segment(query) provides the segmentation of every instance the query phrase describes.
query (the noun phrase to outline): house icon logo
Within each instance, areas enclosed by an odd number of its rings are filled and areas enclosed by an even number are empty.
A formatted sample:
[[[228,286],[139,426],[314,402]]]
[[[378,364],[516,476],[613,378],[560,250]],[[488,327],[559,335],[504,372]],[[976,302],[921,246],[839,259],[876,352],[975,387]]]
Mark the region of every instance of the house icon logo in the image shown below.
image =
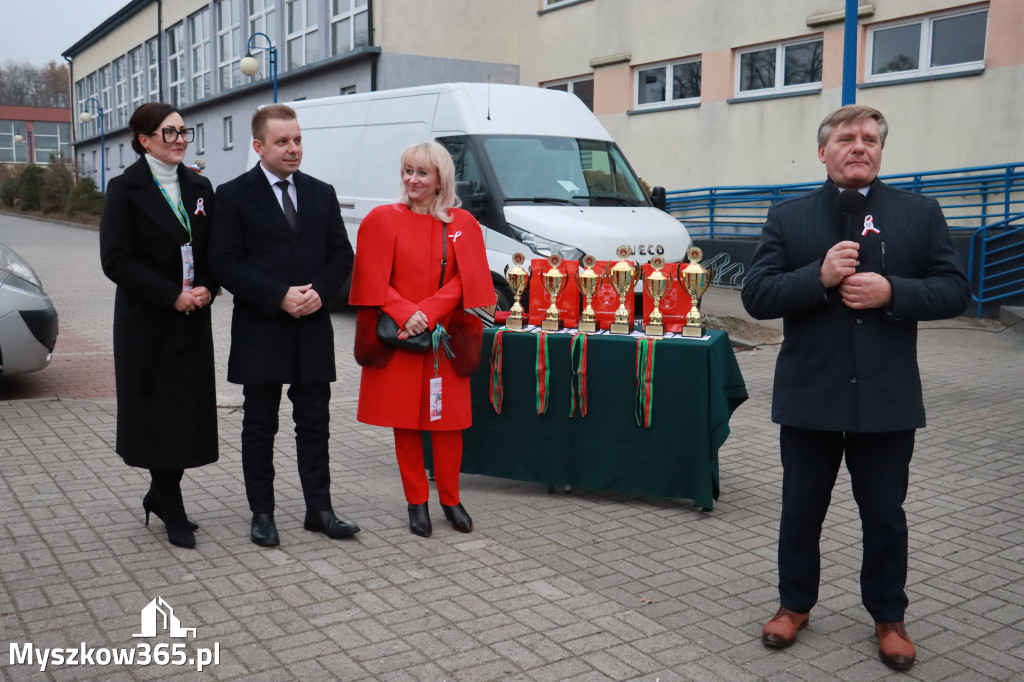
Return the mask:
[[[191,632],[191,637],[195,640],[196,628],[182,628],[178,618],[174,616],[172,607],[159,596],[143,608],[141,612],[141,633],[133,634],[133,637],[156,637],[159,632],[167,632],[171,638],[187,638]]]

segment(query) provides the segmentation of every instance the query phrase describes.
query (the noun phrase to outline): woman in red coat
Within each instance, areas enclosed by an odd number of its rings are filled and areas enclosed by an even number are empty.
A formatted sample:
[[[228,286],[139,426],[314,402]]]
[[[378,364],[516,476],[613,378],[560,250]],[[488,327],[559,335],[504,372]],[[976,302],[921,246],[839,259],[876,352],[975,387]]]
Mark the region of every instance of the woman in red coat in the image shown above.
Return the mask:
[[[470,533],[474,524],[461,503],[459,488],[463,430],[471,425],[470,375],[479,362],[483,323],[463,309],[494,305],[495,297],[480,226],[469,213],[456,207],[461,204],[455,192],[454,165],[447,151],[435,141],[410,146],[401,157],[401,190],[398,203],[374,208],[359,225],[350,304],[362,306],[357,321],[355,355],[362,368],[357,417],[363,423],[394,428],[397,459],[409,508],[410,532],[428,538],[432,531],[428,510],[429,487],[423,461],[422,431],[430,431],[437,488],[443,513],[458,531]],[[375,336],[378,312],[388,314],[398,325],[400,338],[434,331],[439,324],[450,336],[455,359],[448,359],[439,347],[422,354],[386,346]]]

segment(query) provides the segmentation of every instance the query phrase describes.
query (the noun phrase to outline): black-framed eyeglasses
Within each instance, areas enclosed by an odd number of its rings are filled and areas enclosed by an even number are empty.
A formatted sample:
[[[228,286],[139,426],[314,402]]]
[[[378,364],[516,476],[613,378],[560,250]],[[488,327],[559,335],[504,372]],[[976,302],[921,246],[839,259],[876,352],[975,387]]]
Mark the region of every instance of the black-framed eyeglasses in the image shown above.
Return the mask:
[[[159,132],[162,136],[163,142],[169,144],[175,142],[179,137],[183,138],[186,143],[190,143],[194,140],[195,130],[194,128],[188,128],[176,129],[171,127],[167,127],[160,130]],[[154,137],[157,133],[153,133]]]

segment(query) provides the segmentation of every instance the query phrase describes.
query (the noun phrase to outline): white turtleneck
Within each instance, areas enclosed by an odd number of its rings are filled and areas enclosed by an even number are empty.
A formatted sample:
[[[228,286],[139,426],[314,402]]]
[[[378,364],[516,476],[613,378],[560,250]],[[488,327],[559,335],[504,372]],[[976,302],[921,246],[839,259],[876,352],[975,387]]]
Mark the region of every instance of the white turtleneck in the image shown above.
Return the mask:
[[[147,152],[144,156],[154,176],[163,186],[174,205],[179,204],[180,196],[180,191],[177,168],[177,165],[169,165],[155,158]]]

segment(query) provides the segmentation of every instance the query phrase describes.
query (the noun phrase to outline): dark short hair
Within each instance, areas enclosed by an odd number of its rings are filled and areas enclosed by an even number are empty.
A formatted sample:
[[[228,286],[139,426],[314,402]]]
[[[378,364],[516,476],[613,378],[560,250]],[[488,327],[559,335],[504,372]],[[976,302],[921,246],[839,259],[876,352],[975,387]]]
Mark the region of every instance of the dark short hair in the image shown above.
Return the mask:
[[[143,155],[147,152],[138,139],[139,135],[152,135],[164,120],[171,114],[180,113],[178,109],[170,104],[159,102],[144,103],[136,109],[129,120],[129,126],[133,134],[131,142],[132,147],[139,155]]]
[[[831,134],[835,129],[843,125],[852,124],[867,118],[872,118],[878,123],[880,140],[881,145],[884,146],[888,131],[887,121],[881,112],[876,109],[863,105],[852,104],[844,106],[828,115],[821,123],[818,130],[818,144],[820,148],[826,145]]]
[[[297,120],[297,116],[294,110],[289,106],[282,104],[271,104],[259,108],[253,115],[251,122],[251,131],[254,139],[264,142],[263,136],[265,132],[266,122],[271,119],[290,120]]]

